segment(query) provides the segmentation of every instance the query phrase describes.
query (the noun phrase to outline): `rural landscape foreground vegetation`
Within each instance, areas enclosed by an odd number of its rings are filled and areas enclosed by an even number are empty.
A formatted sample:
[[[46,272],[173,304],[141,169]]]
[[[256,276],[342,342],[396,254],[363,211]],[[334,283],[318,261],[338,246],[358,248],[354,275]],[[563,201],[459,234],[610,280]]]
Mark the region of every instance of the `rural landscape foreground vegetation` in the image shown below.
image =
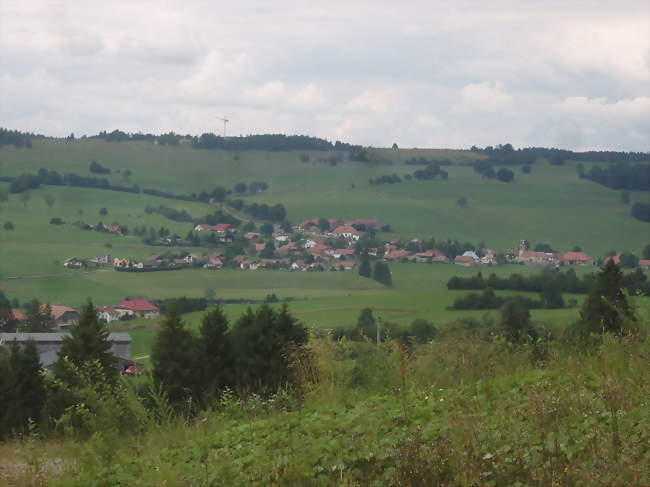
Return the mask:
[[[117,130],[86,137],[53,138],[4,129],[0,130],[0,331],[3,335],[68,332],[51,361],[34,340],[0,346],[0,481],[13,485],[466,485],[648,485],[650,481],[650,370],[648,274],[650,267],[650,160],[647,153],[514,148],[509,144],[465,150],[373,148],[303,136],[265,135],[239,137],[131,134]],[[130,356],[117,356],[110,339],[128,333]]]

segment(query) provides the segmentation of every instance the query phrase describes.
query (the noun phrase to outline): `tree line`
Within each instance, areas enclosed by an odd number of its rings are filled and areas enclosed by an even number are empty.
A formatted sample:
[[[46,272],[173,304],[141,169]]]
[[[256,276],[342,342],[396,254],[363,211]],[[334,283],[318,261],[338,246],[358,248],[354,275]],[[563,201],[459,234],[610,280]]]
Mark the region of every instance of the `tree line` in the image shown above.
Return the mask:
[[[619,190],[639,190],[646,191],[650,190],[650,164],[620,164],[606,166],[605,168],[595,165],[591,166],[590,171],[585,171],[581,163],[577,167],[578,176],[582,179],[587,179],[612,189]]]
[[[567,160],[587,162],[629,163],[642,162],[646,162],[650,160],[650,154],[646,152],[602,151],[596,151],[576,152],[568,150],[553,148],[533,147],[521,148],[515,150],[510,143],[482,148],[472,146],[470,151],[487,155],[490,162],[501,165],[512,164],[533,164],[538,159],[547,159],[551,164],[562,165]]]
[[[446,285],[449,290],[484,290],[484,289],[522,291],[527,292],[542,292],[545,287],[552,283],[556,284],[562,292],[578,294],[584,294],[592,287],[595,277],[593,273],[585,274],[579,279],[574,269],[569,269],[564,272],[557,270],[545,270],[535,275],[523,276],[517,273],[513,273],[507,277],[498,277],[495,273],[491,273],[486,280],[483,276],[482,272],[478,272],[475,276],[465,277],[454,276],[449,279]]]
[[[253,135],[229,137],[222,137],[213,133],[205,133],[193,139],[193,147],[201,149],[244,150],[262,150],[275,151],[308,150],[323,151],[338,150],[351,151],[358,147],[353,145],[337,141],[334,143],[320,138],[302,135],[268,134]]]
[[[21,132],[17,130],[10,130],[0,127],[0,147],[4,145],[13,145],[17,147],[24,147],[31,148],[32,144],[31,140],[34,134],[29,133],[25,132]]]

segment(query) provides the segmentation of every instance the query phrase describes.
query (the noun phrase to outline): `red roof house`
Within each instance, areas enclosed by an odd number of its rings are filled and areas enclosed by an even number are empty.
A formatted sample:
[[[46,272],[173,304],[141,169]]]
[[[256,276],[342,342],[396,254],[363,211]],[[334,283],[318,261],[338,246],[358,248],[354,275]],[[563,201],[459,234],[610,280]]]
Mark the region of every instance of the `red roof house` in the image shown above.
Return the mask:
[[[593,265],[593,259],[583,252],[568,252],[563,255],[561,260],[566,264],[573,265]]]
[[[113,308],[117,310],[125,310],[129,314],[147,318],[159,316],[159,308],[155,305],[145,299],[137,299],[131,300],[125,299]]]

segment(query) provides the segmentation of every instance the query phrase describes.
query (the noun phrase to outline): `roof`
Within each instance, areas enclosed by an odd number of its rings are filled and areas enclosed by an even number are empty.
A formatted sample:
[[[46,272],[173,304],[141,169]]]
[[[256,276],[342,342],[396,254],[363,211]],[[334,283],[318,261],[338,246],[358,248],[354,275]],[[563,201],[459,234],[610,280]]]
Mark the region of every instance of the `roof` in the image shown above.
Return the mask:
[[[114,307],[119,308],[126,309],[132,311],[159,311],[158,307],[146,300],[124,300]]]
[[[644,267],[650,266],[650,259],[643,259],[639,260],[639,266]]]
[[[568,252],[563,255],[562,260],[567,261],[590,261],[592,260],[588,255],[583,252]]]
[[[384,255],[384,259],[390,260],[403,258],[404,257],[408,257],[410,254],[410,252],[405,250],[393,250]]]
[[[78,312],[74,309],[70,307],[57,305],[51,305],[51,312],[53,319],[57,320],[58,319],[62,317],[65,313],[70,312],[76,313]],[[44,305],[43,308],[44,310]]]
[[[6,344],[10,343],[15,340],[20,343],[25,342],[31,339],[38,343],[58,343],[62,342],[64,337],[71,334],[66,332],[60,333],[25,333],[19,332],[17,333],[0,333],[0,342],[4,342]],[[128,333],[110,333],[108,336],[108,342],[131,342],[132,340]]]
[[[454,260],[458,263],[468,263],[476,261],[471,257],[469,256],[460,255],[458,256],[456,256]]]
[[[17,310],[12,310],[12,317],[14,320],[21,321],[25,321],[26,319],[25,315],[21,312]]]
[[[340,226],[331,231],[333,232],[331,233],[338,234],[342,234],[346,233],[355,234],[359,234],[359,233],[355,228],[351,226],[346,225],[344,226]]]
[[[107,313],[111,315],[119,315],[119,313],[113,308],[109,306],[99,306],[96,308],[98,312],[103,312]]]

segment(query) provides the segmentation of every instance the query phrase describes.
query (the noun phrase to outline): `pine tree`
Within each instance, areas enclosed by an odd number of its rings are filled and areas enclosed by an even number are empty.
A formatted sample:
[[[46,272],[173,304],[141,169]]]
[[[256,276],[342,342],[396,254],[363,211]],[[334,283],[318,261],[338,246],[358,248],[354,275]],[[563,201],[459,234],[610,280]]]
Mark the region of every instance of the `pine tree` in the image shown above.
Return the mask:
[[[356,327],[359,332],[367,337],[372,338],[376,336],[376,321],[370,308],[362,309],[358,318]]]
[[[198,372],[196,364],[196,344],[194,338],[190,332],[186,330],[179,314],[175,309],[170,309],[156,337],[152,347],[151,360],[153,367],[153,379],[166,393],[170,403],[179,406],[187,399],[196,394],[200,380],[197,376]]]
[[[503,305],[500,310],[501,317],[499,325],[506,339],[512,343],[522,343],[537,337],[530,320],[530,314],[528,310],[520,308],[516,301],[512,300],[508,300]]]
[[[290,314],[285,304],[278,314],[267,304],[263,304],[254,313],[250,308],[238,320],[233,330],[233,340],[236,357],[236,363],[238,383],[240,387],[255,388],[264,391],[273,391],[289,382],[291,378],[290,370],[286,355],[289,347],[295,344],[299,345],[305,343],[307,339],[306,329]]]
[[[598,333],[609,332],[618,335],[634,326],[636,319],[622,289],[623,274],[618,266],[610,259],[602,268],[595,281],[593,287],[584,303],[580,316],[579,326],[583,332],[592,333]]]
[[[63,357],[67,357],[70,362],[78,366],[92,360],[98,360],[107,378],[112,380],[118,378],[117,358],[110,352],[112,345],[108,339],[109,332],[105,324],[99,321],[95,308],[90,298],[86,305],[82,308],[78,324],[72,327],[70,335],[64,337],[62,345],[58,355],[59,358],[54,369],[55,375],[63,379],[69,378],[64,364]]]
[[[232,369],[233,363],[232,346],[229,333],[229,325],[228,320],[221,307],[218,306],[203,315],[200,331],[200,365],[202,373],[201,385],[204,392],[209,394],[232,384]]]
[[[34,299],[25,305],[26,319],[24,323],[20,326],[20,330],[25,332],[32,333],[50,332],[54,330],[55,324],[52,317],[52,310],[49,303],[43,306],[38,299]]]
[[[41,369],[38,351],[33,340],[29,340],[22,348],[15,342],[11,348],[10,362],[13,380],[12,415],[11,419],[12,427],[18,430],[25,430],[30,419],[36,423],[40,423],[42,411],[46,396],[45,386],[41,373]]]
[[[387,287],[392,287],[392,278],[390,270],[387,264],[382,262],[378,261],[375,265],[373,277],[374,279],[382,284]]]
[[[10,434],[11,426],[11,408],[6,406],[13,404],[14,392],[13,387],[14,383],[12,370],[7,352],[4,347],[0,347],[0,433],[0,439],[6,438]]]
[[[359,269],[359,275],[363,277],[370,278],[372,274],[370,259],[367,252],[365,250],[361,256],[361,261]]]

